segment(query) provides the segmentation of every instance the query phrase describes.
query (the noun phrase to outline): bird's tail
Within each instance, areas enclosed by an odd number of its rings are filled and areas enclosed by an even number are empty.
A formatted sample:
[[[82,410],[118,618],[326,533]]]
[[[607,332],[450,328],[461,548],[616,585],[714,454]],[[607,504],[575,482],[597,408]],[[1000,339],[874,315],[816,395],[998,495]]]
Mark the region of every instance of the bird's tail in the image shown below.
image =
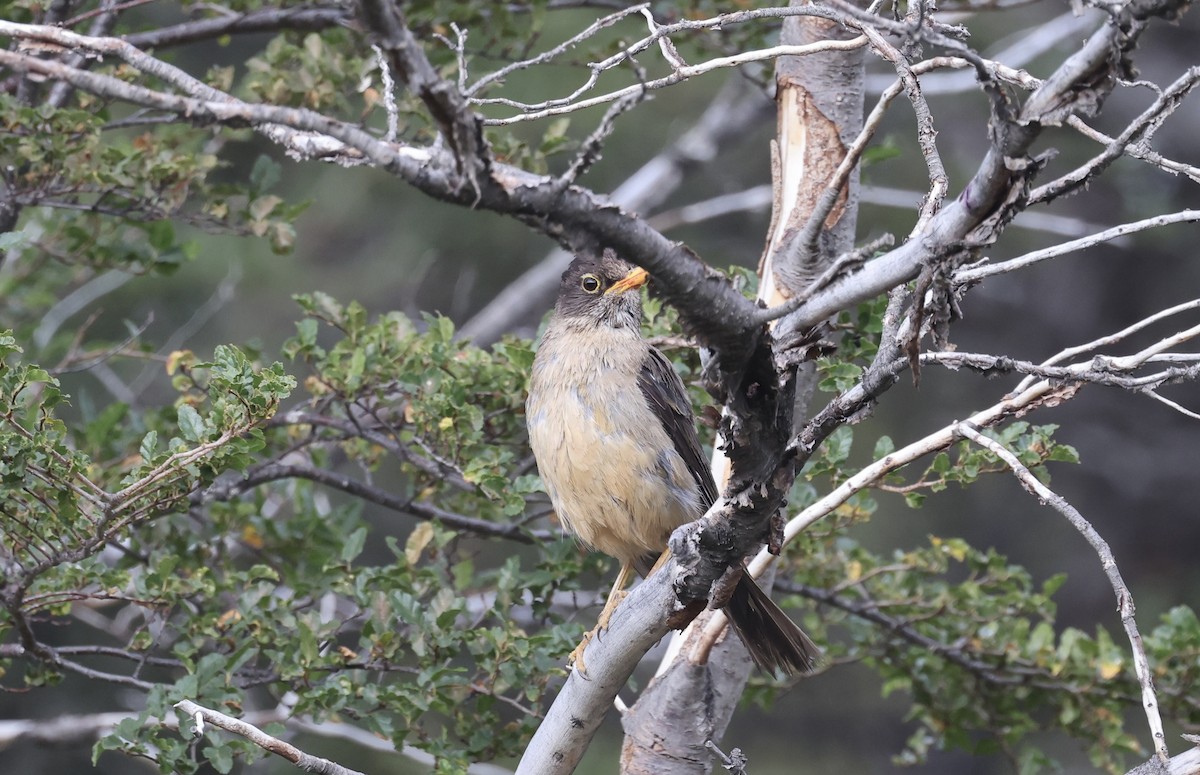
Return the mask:
[[[815,667],[820,651],[812,641],[770,598],[749,575],[743,575],[736,587],[725,609],[734,630],[743,642],[756,666],[765,671],[772,672],[778,669],[789,675],[811,673]]]

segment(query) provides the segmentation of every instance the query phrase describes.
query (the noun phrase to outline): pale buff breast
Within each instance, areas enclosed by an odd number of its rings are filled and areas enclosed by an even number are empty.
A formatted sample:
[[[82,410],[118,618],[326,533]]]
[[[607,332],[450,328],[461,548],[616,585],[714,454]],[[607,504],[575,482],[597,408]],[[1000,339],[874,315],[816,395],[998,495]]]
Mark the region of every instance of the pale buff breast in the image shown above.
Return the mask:
[[[649,409],[635,380],[648,347],[635,330],[605,328],[589,331],[587,352],[577,347],[571,331],[551,327],[539,348],[532,375],[527,411],[530,440],[544,484],[563,525],[585,543],[627,564],[663,550],[672,529],[701,515],[700,498],[694,481],[657,418]]]

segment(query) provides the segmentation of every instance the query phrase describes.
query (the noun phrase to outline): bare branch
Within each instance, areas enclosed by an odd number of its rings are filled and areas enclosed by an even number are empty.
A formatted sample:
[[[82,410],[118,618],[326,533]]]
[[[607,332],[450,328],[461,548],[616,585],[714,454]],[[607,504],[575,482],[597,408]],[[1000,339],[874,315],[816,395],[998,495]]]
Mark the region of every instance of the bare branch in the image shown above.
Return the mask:
[[[1018,270],[1039,262],[1084,249],[1134,233],[1175,223],[1200,221],[1200,210],[1185,210],[1176,213],[1160,215],[1111,228],[1089,236],[1065,242],[996,264],[978,264],[955,271],[952,280],[953,284],[960,286],[979,281],[986,277]]]
[[[1184,407],[1178,403],[1159,394],[1153,390],[1145,390],[1144,394],[1151,398],[1160,402],[1191,419],[1200,420],[1200,413],[1195,412]]]
[[[486,123],[503,125],[571,112],[620,99],[635,91],[661,88],[716,69],[739,66],[789,55],[801,55],[846,47],[856,48],[866,44],[860,37],[853,42],[827,41],[807,47],[778,46],[761,51],[743,52],[733,56],[717,58],[693,67],[683,62],[670,39],[671,35],[681,32],[709,30],[762,19],[812,16],[840,20],[843,16],[825,7],[812,5],[760,9],[727,13],[705,19],[687,20],[661,25],[655,21],[647,4],[640,4],[602,18],[561,44],[531,59],[515,63],[483,78],[467,91],[472,94],[512,72],[548,62],[604,29],[638,12],[646,18],[651,33],[601,62],[588,64],[589,76],[585,83],[565,97],[534,103],[526,103],[506,98],[479,98],[470,100],[475,104],[500,104],[520,110],[518,115],[505,119],[488,119]],[[670,75],[614,91],[597,97],[581,100],[581,96],[594,88],[601,74],[633,59],[656,44],[673,71]]]
[[[1064,371],[1044,372],[1053,378],[1028,377],[1011,393],[995,404],[971,415],[965,422],[976,428],[989,428],[1013,417],[1022,416],[1039,407],[1056,405],[1074,395],[1077,389],[1063,382],[1083,381],[1090,375],[1108,381],[1109,370],[1130,371],[1150,362],[1170,347],[1200,335],[1200,325],[1158,341],[1134,355],[1123,359],[1109,358],[1069,366]],[[831,513],[856,493],[873,486],[887,475],[926,455],[946,449],[956,441],[958,423],[952,423],[873,462],[852,475],[828,493],[789,519],[784,529],[784,543],[790,542],[810,525]],[[1049,359],[1039,367],[1025,366],[1039,369],[1120,339],[1172,314],[1200,307],[1198,299],[1155,314],[1111,336],[1083,346],[1066,350]],[[871,389],[861,383],[838,397],[811,421],[816,424],[823,414],[848,417],[867,404]],[[763,549],[748,566],[752,575],[758,578],[776,561],[776,556]],[[926,353],[921,356],[926,362],[951,361],[955,353]],[[722,617],[714,617],[706,629],[713,638],[726,625]],[[1197,379],[1196,369],[1188,369],[1186,377]],[[889,328],[885,325],[883,343],[889,340]],[[1089,375],[1101,363],[1103,372]],[[902,360],[890,368],[903,368]],[[1016,363],[1005,359],[1010,366]]]
[[[1068,382],[1083,382],[1118,387],[1138,392],[1150,392],[1164,384],[1187,380],[1200,378],[1200,364],[1183,367],[1173,367],[1146,375],[1133,375],[1122,369],[1116,369],[1112,359],[1098,357],[1092,363],[1061,367],[1040,365],[1003,356],[977,354],[954,351],[924,353],[920,356],[922,363],[935,363],[955,370],[965,367],[987,374],[1019,373],[1049,380]]]
[[[816,278],[812,281],[808,287],[785,302],[774,307],[761,309],[755,318],[764,323],[780,319],[798,309],[815,295],[839,277],[860,266],[875,253],[894,244],[894,236],[884,235],[851,252],[838,257]]]
[[[1154,151],[1141,142],[1125,145],[1124,154],[1143,161],[1172,174],[1183,174],[1194,182],[1200,183],[1200,167],[1183,163],[1169,159]],[[1078,117],[1074,116],[1067,120],[1068,125],[1087,137],[1099,143],[1106,145],[1115,145],[1117,140],[1089,126]]]
[[[300,31],[307,30],[320,30],[345,24],[350,21],[351,15],[342,3],[284,8],[265,8],[244,13],[220,14],[208,19],[197,20],[140,32],[131,33],[122,37],[131,45],[141,48],[162,48],[211,39],[226,35],[269,32],[287,29]]]
[[[356,128],[346,137],[334,137],[346,125],[310,111],[280,111],[269,106],[252,106],[207,85],[180,69],[146,54],[123,39],[79,35],[53,26],[19,24],[0,20],[0,35],[79,50],[103,56],[113,55],[142,72],[160,79],[197,99],[190,99],[149,89],[108,76],[93,74],[65,64],[10,52],[0,52],[0,63],[20,72],[31,72],[57,79],[94,94],[183,115],[195,123],[217,121],[237,125],[253,125],[266,136],[284,147],[297,158],[325,158],[348,164],[363,163],[363,155],[356,146],[366,141],[368,145],[377,142],[371,135]],[[428,155],[409,149],[400,149],[399,154],[428,161]],[[219,116],[205,108],[219,106],[232,110],[233,115]],[[289,114],[294,121],[274,121],[260,113],[264,110],[278,118]],[[308,126],[292,126],[295,120]]]
[[[899,50],[890,44],[879,32],[865,25],[861,29],[871,42],[872,48],[893,65],[913,108],[917,122],[917,139],[928,170],[930,186],[922,205],[913,233],[918,233],[924,225],[941,207],[948,189],[948,178],[936,145],[936,134],[930,109],[922,93],[922,88],[914,68],[909,65]]]
[[[1131,592],[1122,577],[1109,545],[1087,520],[1062,497],[1048,488],[1005,446],[981,433],[969,423],[958,423],[956,432],[994,453],[1009,466],[1024,488],[1060,513],[1081,533],[1096,552],[1116,596],[1121,620],[1131,645],[1135,669],[1142,691],[1142,705],[1150,728],[1154,749],[1163,765],[1167,765],[1170,760],[1150,670],[1139,630],[1135,618],[1135,608]]]
[[[387,117],[387,130],[384,138],[385,142],[392,143],[396,141],[399,121],[398,110],[395,95],[395,85],[387,59],[378,45],[372,45],[380,72],[382,89]]]
[[[19,742],[26,742],[55,747],[89,744],[110,733],[122,722],[137,716],[126,711],[117,711],[80,715],[65,715],[50,719],[22,719],[0,720],[0,751]],[[436,762],[430,754],[406,744],[400,751],[390,741],[350,724],[330,721],[316,722],[306,717],[290,715],[290,708],[283,704],[275,708],[247,712],[239,721],[258,727],[274,723],[282,723],[290,729],[317,736],[346,741],[368,750],[403,756],[422,766],[433,767]],[[471,775],[506,775],[509,771],[501,767],[485,763],[474,763],[466,770]],[[179,729],[179,723],[176,717],[161,718],[147,718],[145,724],[170,729]]]
[[[245,491],[272,481],[293,478],[304,479],[330,487],[398,512],[412,514],[427,520],[435,519],[454,529],[483,536],[504,538],[528,544],[554,539],[556,533],[545,530],[527,530],[515,524],[494,522],[451,512],[420,500],[401,498],[388,491],[329,470],[306,465],[272,462],[258,467],[237,483],[237,492]],[[228,487],[221,491],[221,497],[229,497]],[[216,499],[211,494],[206,500]]]
[[[986,59],[1011,70],[1014,78],[1005,78],[1010,82],[1019,83],[1026,88],[1036,88],[1041,82],[1020,69],[1062,44],[1066,40],[1075,40],[1097,26],[1099,12],[1079,13],[1069,11],[1030,30],[1022,31],[1013,44],[989,54]],[[921,85],[922,90],[926,96],[955,94],[978,89],[978,82],[972,73],[957,72],[953,73],[939,73],[922,80]],[[867,77],[868,90],[881,91],[889,87],[891,80],[889,76],[881,74]],[[944,4],[939,6],[939,11],[945,11]],[[961,66],[968,66],[967,61],[963,60]]]
[[[631,85],[590,99],[575,99],[576,95],[539,104],[549,106],[525,105],[507,100],[496,100],[512,107],[518,107],[527,111],[508,118],[491,118],[483,120],[485,124],[503,126],[569,113],[617,101],[642,92],[669,87],[703,74],[721,69],[740,67],[747,64],[771,60],[784,56],[802,56],[827,51],[841,51],[858,49],[865,45],[865,39],[857,38],[850,41],[827,41],[799,46],[776,46],[708,60],[698,65],[676,67],[670,75]]]
[[[600,159],[604,142],[612,133],[615,128],[616,119],[642,101],[645,95],[644,91],[638,91],[619,99],[610,106],[595,129],[583,142],[579,151],[567,169],[555,183],[562,188],[571,185],[593,165]]]
[[[1200,298],[1167,308],[1136,322],[1117,332],[1081,345],[1066,349],[1046,360],[1040,365],[1047,366],[1061,362],[1087,352],[1122,341],[1132,335],[1156,323],[1178,314],[1195,309],[1200,309]],[[1033,381],[1027,378],[1017,387],[1017,391],[1025,388]]]
[[[921,267],[935,263],[939,255],[960,250],[963,239],[991,240],[1013,213],[1030,176],[1037,170],[1027,156],[1043,124],[1063,121],[1075,112],[1090,113],[1115,82],[1122,55],[1133,47],[1153,15],[1173,15],[1179,7],[1179,0],[1151,0],[1122,7],[1120,24],[1107,24],[1049,77],[1025,103],[1015,124],[997,132],[991,148],[964,191],[929,221],[920,239],[913,239],[868,264],[860,272],[838,281],[780,324],[786,334],[805,329],[862,300],[867,299],[916,276]],[[862,13],[837,0],[834,5],[855,14]],[[986,63],[976,62],[977,73],[987,74]],[[896,22],[895,29],[903,34],[903,26]],[[887,26],[885,19],[876,23]]]
[[[631,6],[600,18],[582,30],[556,46],[530,59],[512,63],[484,76],[464,90],[465,95],[473,98],[472,102],[476,104],[489,104],[490,100],[473,97],[491,84],[502,83],[505,78],[515,72],[533,67],[550,61],[565,53],[584,41],[594,36],[602,30],[612,26],[627,17],[639,13],[649,5],[644,3]],[[586,87],[577,92],[582,93],[595,82],[595,74]]]
[[[204,733],[204,724],[208,723],[243,737],[263,749],[285,759],[304,771],[326,775],[364,775],[359,772],[342,766],[334,762],[308,754],[286,742],[265,733],[257,727],[246,722],[204,707],[186,699],[178,702],[174,707],[193,720],[195,725],[194,736],[201,737]]]
[[[1037,188],[1029,194],[1029,203],[1034,204],[1051,201],[1060,196],[1075,191],[1108,167],[1111,163],[1124,154],[1128,146],[1135,144],[1146,148],[1151,137],[1165,119],[1178,108],[1184,99],[1200,82],[1200,66],[1193,66],[1159,94],[1154,103],[1124,129],[1100,154],[1070,173]]]

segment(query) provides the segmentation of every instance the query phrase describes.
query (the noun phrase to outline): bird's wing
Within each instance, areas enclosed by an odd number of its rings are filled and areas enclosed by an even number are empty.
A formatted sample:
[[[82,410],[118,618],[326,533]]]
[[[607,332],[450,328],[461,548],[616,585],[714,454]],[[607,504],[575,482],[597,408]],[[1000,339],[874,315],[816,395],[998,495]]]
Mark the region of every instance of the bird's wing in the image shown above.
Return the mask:
[[[705,456],[696,433],[694,415],[684,385],[666,357],[655,348],[649,347],[639,375],[637,384],[698,485],[706,508],[716,500],[718,494],[708,461]]]

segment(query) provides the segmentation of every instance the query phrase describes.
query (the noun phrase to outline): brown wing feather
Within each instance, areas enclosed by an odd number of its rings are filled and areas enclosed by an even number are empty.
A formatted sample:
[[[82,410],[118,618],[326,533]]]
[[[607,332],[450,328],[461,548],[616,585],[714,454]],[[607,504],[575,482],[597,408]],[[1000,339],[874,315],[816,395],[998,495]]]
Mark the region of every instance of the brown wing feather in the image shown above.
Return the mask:
[[[684,385],[666,357],[655,348],[650,347],[638,378],[639,387],[696,482],[706,509],[716,500],[718,493],[710,468],[696,433],[694,415]]]
[[[739,581],[726,609],[735,630],[758,667],[768,672],[779,669],[788,674],[803,674],[811,672],[819,659],[820,651],[800,628],[758,587],[750,576],[744,575]],[[638,378],[638,385],[698,485],[706,508],[717,499],[717,488],[695,430],[694,417],[684,385],[665,356],[654,348],[650,348]],[[638,564],[638,572],[644,575],[655,558],[649,555]]]

